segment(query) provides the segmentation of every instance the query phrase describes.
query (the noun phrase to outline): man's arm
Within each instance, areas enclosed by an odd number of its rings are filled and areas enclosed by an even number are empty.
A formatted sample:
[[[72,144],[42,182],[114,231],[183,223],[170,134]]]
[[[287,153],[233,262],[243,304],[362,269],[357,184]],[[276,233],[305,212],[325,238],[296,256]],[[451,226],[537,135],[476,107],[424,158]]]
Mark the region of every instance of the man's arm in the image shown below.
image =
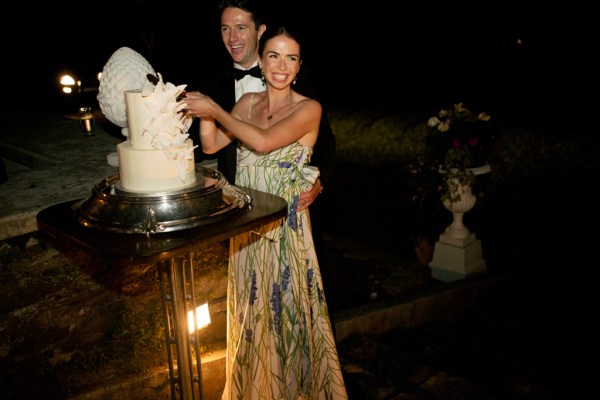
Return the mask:
[[[318,167],[321,173],[320,178],[324,187],[328,185],[333,176],[336,162],[336,139],[327,115],[327,107],[319,91],[317,82],[311,74],[310,66],[304,62],[298,76],[297,83],[294,87],[294,90],[307,97],[315,99],[321,103],[322,107],[322,113],[317,141],[314,147],[311,165]]]
[[[311,164],[319,168],[322,187],[328,186],[333,176],[336,163],[336,139],[326,114],[324,110],[320,122],[319,134],[313,151],[313,155],[311,160]]]
[[[336,139],[328,118],[326,107],[320,94],[317,85],[310,72],[309,66],[304,63],[299,74],[297,82],[293,89],[306,96],[318,100],[322,106],[322,112],[317,140],[313,149],[313,155],[311,159],[311,165],[318,167],[320,171],[320,177],[311,189],[302,193],[299,198],[298,205],[301,209],[309,206],[316,200],[317,196],[325,190],[329,185],[333,177],[337,160],[336,157]]]

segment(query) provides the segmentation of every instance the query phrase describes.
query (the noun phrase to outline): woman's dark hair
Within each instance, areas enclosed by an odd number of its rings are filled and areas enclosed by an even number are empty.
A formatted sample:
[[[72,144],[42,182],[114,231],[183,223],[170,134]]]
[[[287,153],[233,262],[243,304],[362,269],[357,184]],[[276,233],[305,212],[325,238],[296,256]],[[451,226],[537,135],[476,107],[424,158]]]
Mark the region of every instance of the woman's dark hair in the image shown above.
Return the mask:
[[[284,36],[289,38],[295,41],[299,44],[300,50],[302,53],[302,42],[299,35],[295,32],[291,30],[285,25],[279,25],[278,29],[267,29],[262,35],[259,42],[259,55],[263,56],[262,55],[267,41],[277,36]],[[300,53],[300,58],[302,58]]]
[[[266,18],[264,10],[264,1],[258,0],[220,0],[218,4],[218,9],[221,15],[225,9],[230,7],[234,8],[238,8],[251,14],[256,29],[257,31],[261,24],[266,24]]]

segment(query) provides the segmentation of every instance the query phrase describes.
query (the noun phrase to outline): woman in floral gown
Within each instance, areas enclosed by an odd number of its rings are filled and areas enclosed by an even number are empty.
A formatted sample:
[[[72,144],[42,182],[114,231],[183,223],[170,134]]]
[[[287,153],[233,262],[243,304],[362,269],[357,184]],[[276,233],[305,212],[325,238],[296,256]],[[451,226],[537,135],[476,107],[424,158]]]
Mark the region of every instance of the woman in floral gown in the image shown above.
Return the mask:
[[[299,41],[285,26],[261,36],[259,65],[263,74],[267,91],[243,95],[229,114],[209,98],[198,92],[187,93],[187,113],[201,118],[201,140],[204,153],[213,153],[228,144],[232,136],[239,138],[236,180],[236,185],[256,189],[283,197],[288,203],[288,217],[231,239],[228,287],[228,315],[226,384],[222,399],[348,399],[342,375],[311,231],[309,212],[304,203],[298,204],[299,194],[313,185],[320,172],[308,165],[317,136],[322,109],[320,104],[293,91],[291,87],[300,69],[301,62]]]

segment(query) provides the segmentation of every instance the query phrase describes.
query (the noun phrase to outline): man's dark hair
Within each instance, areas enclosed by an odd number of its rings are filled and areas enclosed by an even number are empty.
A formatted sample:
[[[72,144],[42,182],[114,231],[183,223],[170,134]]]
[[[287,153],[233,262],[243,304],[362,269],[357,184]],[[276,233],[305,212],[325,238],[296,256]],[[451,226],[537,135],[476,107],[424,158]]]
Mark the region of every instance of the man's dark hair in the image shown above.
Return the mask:
[[[251,14],[254,24],[257,31],[261,24],[266,24],[266,15],[264,11],[264,1],[258,0],[221,0],[218,4],[218,9],[221,13],[227,8],[238,8],[247,12]]]

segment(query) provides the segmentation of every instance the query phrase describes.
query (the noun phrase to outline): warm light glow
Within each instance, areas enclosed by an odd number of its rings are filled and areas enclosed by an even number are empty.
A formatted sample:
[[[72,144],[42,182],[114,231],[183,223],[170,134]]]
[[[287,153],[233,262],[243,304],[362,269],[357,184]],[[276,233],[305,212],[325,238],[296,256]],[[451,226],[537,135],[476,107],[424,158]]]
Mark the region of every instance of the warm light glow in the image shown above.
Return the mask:
[[[97,74],[97,78],[99,82],[100,81],[102,77],[102,72],[100,72]]]
[[[196,313],[198,316],[198,320],[196,324],[196,329],[200,329],[211,323],[210,316],[207,302],[196,309]],[[190,334],[194,332],[194,313],[192,309],[188,313],[188,325]]]
[[[73,93],[72,92],[72,88],[70,87],[63,87],[63,89],[62,89],[64,93],[69,94]]]
[[[75,85],[75,80],[72,76],[68,75],[63,75],[60,80],[60,84],[62,85],[71,86]]]

